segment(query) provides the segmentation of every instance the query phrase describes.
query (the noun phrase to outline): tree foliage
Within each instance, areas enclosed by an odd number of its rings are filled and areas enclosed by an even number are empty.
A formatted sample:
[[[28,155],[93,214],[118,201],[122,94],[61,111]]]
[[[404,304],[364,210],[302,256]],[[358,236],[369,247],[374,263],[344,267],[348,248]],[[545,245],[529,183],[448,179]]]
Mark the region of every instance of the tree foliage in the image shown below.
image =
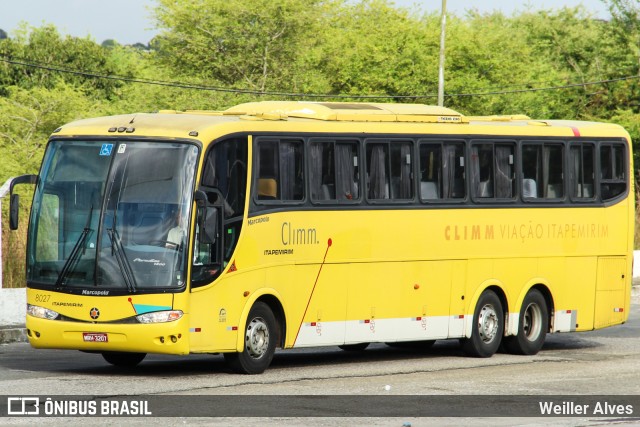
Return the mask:
[[[52,24],[37,28],[22,27],[14,38],[8,38],[0,41],[0,57],[16,61],[12,64],[4,63],[0,70],[0,87],[20,86],[29,89],[41,87],[52,88],[60,82],[65,82],[81,90],[106,100],[110,99],[114,91],[123,84],[116,80],[102,79],[66,72],[59,72],[60,69],[72,71],[87,70],[107,75],[114,74],[118,71],[117,65],[109,61],[109,52],[89,38],[80,38],[68,36],[62,36]],[[18,63],[35,64],[41,66],[18,65]],[[0,95],[6,95],[1,88]]]
[[[272,90],[298,90],[306,85],[307,77],[304,71],[302,58],[307,50],[312,48],[322,30],[323,12],[327,10],[330,3],[319,0],[280,0],[268,2],[249,2],[242,0],[183,0],[178,2],[171,0],[159,0],[155,13],[159,26],[163,31],[154,43],[159,59],[181,75],[189,75],[214,84],[251,89],[259,91]]]

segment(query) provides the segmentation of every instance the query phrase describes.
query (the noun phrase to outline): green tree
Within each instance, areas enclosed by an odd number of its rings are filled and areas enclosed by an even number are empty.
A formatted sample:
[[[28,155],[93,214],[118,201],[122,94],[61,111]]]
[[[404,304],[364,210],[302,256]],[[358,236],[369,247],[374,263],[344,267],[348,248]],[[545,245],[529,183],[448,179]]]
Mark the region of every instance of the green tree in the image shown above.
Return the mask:
[[[186,75],[200,82],[259,91],[274,90],[302,91],[311,86],[315,76],[304,59],[308,52],[313,50],[323,31],[323,13],[328,12],[333,1],[311,0],[275,0],[268,2],[248,2],[244,0],[159,0],[159,5],[154,11],[161,33],[154,41],[153,45],[161,64],[174,70],[176,75]]]
[[[398,102],[415,102],[414,98],[407,100],[401,96],[416,95],[437,92],[439,37],[439,30],[435,31],[438,19],[433,15],[428,15],[423,22],[411,15],[407,10],[397,8],[385,0],[365,0],[354,4],[346,2],[338,7],[334,7],[322,33],[318,64],[331,93],[351,95],[373,95],[396,96]]]
[[[23,26],[18,30],[16,38],[0,40],[0,58],[32,65],[22,65],[4,62],[0,64],[0,96],[6,96],[6,87],[19,86],[28,89],[38,87],[53,88],[60,82],[64,82],[99,97],[108,99],[123,84],[117,80],[101,79],[86,75],[58,71],[61,69],[74,72],[83,71],[108,75],[115,74],[115,65],[109,61],[109,51],[88,38],[80,38],[68,36],[62,37],[53,25],[48,25],[38,28]]]
[[[39,167],[44,147],[50,134],[60,125],[75,119],[96,114],[95,103],[79,92],[61,82],[51,89],[41,87],[26,89],[15,86],[8,89],[8,97],[0,97],[0,127],[0,181],[4,182],[9,176],[27,173],[36,173]]]

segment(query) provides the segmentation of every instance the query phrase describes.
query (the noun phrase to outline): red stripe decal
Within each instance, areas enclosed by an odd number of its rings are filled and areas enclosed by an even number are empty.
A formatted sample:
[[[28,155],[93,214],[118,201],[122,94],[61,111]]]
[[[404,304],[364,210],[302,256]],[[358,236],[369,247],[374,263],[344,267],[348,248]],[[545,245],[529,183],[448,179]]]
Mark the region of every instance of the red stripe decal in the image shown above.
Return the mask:
[[[313,295],[318,282],[319,277],[321,273],[323,267],[325,263],[329,248],[332,246],[332,240],[333,239],[329,238],[327,243],[327,247],[321,264],[316,278],[304,312],[297,332],[294,341],[293,346],[295,346],[299,333],[304,322],[304,318],[305,318]]]

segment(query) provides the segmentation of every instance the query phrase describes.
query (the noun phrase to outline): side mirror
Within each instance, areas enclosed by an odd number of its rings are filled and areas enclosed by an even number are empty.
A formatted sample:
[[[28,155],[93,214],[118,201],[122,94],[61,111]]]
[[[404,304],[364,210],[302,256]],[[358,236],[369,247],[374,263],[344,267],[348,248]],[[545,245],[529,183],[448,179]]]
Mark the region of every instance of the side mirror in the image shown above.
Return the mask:
[[[194,193],[194,201],[199,204],[206,204],[208,199],[206,194],[204,191],[200,190],[196,190]]]
[[[212,244],[216,243],[218,236],[218,209],[214,207],[208,206],[204,210],[202,218],[202,223],[200,228],[199,239],[201,243],[206,244]]]
[[[10,230],[17,230],[19,225],[19,196],[13,193],[14,187],[15,185],[24,184],[37,184],[38,180],[38,175],[23,175],[11,179],[9,188],[11,196],[10,199]]]
[[[14,231],[18,229],[19,223],[19,194],[12,194],[10,198],[10,229]]]

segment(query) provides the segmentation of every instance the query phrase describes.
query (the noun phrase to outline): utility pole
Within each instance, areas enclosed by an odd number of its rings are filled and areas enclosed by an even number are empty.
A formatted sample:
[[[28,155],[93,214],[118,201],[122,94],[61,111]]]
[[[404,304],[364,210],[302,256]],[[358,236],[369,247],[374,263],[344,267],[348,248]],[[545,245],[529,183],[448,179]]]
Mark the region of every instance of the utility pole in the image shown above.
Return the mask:
[[[446,16],[446,0],[442,0],[441,13],[441,27],[440,44],[439,67],[438,90],[438,105],[443,107],[444,103],[444,73],[445,51],[445,38]]]

